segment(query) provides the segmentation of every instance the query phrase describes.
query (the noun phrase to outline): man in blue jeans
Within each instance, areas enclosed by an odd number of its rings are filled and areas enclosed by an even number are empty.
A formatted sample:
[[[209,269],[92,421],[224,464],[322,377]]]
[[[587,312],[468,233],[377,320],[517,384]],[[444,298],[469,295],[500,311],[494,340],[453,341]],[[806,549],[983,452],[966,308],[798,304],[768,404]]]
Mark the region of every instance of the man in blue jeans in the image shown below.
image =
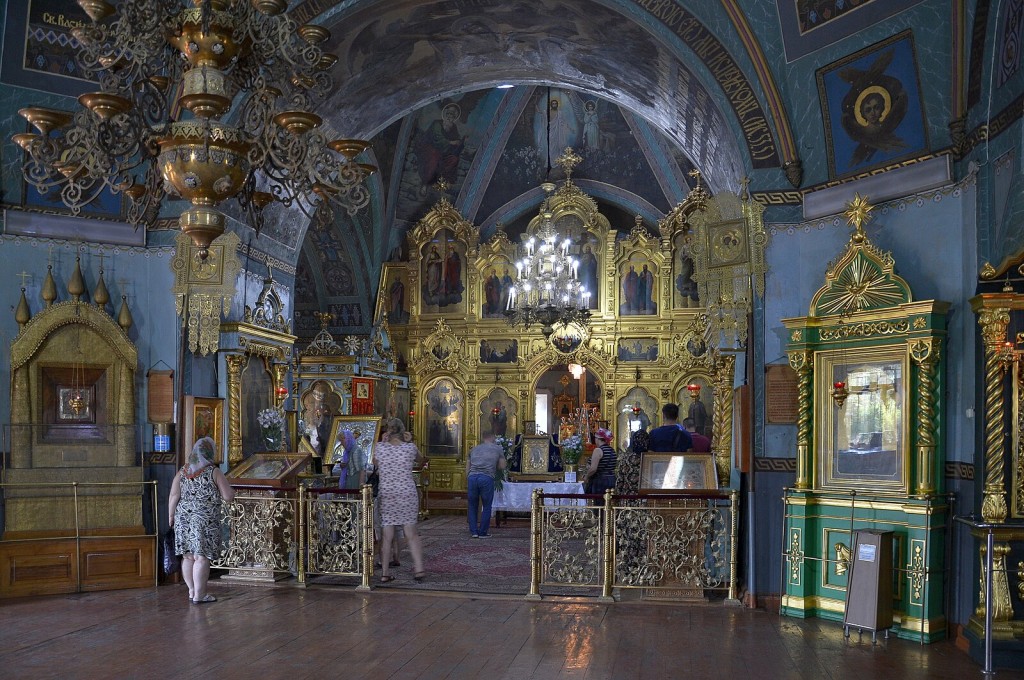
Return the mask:
[[[502,447],[495,442],[495,434],[488,433],[483,436],[483,442],[472,449],[469,454],[469,465],[467,475],[468,505],[468,517],[469,527],[472,538],[489,538],[490,519],[495,487],[494,483],[496,471],[506,467]],[[483,506],[481,511],[481,501]]]

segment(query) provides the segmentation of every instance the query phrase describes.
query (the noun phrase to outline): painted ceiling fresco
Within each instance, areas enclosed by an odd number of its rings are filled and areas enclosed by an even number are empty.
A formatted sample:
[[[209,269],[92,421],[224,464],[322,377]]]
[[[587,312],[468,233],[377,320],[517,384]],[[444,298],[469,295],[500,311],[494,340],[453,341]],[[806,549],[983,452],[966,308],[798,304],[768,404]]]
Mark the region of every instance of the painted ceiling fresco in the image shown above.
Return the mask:
[[[487,237],[500,221],[512,235],[537,212],[540,180],[561,177],[550,165],[566,144],[585,157],[573,176],[618,228],[638,214],[650,225],[687,195],[695,168],[711,191],[738,191],[745,176],[751,178],[750,190],[782,194],[843,176],[829,148],[846,142],[823,126],[823,110],[831,105],[819,94],[815,72],[841,74],[841,60],[910,28],[920,49],[915,57],[922,93],[923,153],[949,147],[950,88],[925,85],[948,80],[952,59],[947,5],[936,0],[862,0],[856,3],[784,0],[773,3],[678,0],[304,0],[290,10],[296,21],[321,24],[333,32],[325,47],[340,58],[333,71],[338,87],[319,110],[330,126],[346,135],[371,139],[374,148],[366,157],[381,169],[370,182],[376,200],[366,223],[338,218],[332,236],[306,234],[307,245],[339,252],[334,260],[311,259],[316,285],[306,288],[317,300],[300,295],[300,308],[321,310],[331,305],[361,305],[358,315],[345,307],[347,321],[368,324],[382,262],[401,255],[405,233],[437,200],[436,180],[445,178],[449,200]],[[1007,64],[997,80],[1020,78],[1015,64]],[[1019,31],[996,32],[1004,42]]]

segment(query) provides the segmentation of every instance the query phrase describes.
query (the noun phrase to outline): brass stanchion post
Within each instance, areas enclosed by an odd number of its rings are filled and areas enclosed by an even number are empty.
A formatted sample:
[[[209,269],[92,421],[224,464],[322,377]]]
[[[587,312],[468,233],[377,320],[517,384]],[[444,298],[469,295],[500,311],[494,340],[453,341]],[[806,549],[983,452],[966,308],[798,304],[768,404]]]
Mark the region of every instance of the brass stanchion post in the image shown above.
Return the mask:
[[[541,526],[543,507],[542,492],[539,488],[532,491],[531,514],[530,552],[531,575],[530,589],[525,599],[532,600],[540,600],[541,596],[539,591],[541,570],[540,566],[541,554]]]
[[[604,539],[603,553],[604,569],[601,600],[613,603],[612,590],[614,579],[614,547],[613,524],[614,519],[612,501],[612,489],[606,489],[604,496],[604,504],[603,511],[604,527],[603,531]]]
[[[306,488],[300,484],[299,489],[297,513],[298,511],[298,552],[297,556],[298,574],[298,581],[300,585],[306,586],[306,573],[305,554],[307,542],[306,537],[307,518],[306,515],[307,505]]]
[[[737,598],[738,547],[739,529],[739,523],[738,519],[739,509],[739,492],[734,489],[730,491],[731,518],[730,527],[730,566],[729,581],[728,602],[735,604],[740,604]]]
[[[363,543],[362,550],[363,559],[362,568],[362,583],[355,589],[359,591],[369,591],[373,570],[373,508],[372,485],[362,485],[361,491]]]

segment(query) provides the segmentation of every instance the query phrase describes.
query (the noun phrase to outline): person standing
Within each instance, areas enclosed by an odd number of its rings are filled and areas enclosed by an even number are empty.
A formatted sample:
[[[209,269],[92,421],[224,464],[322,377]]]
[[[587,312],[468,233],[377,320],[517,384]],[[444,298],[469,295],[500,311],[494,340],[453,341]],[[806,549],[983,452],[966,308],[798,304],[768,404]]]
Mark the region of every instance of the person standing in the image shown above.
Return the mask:
[[[693,444],[690,435],[678,422],[679,406],[674,403],[667,403],[662,408],[663,424],[651,431],[650,436],[649,450],[653,452],[684,452],[691,449]]]
[[[695,452],[711,452],[711,444],[710,439],[697,431],[695,421],[691,418],[686,418],[683,422],[684,427],[690,435],[692,442],[692,450]]]
[[[395,526],[402,526],[414,563],[414,580],[421,582],[426,574],[424,569],[422,543],[416,526],[419,512],[419,501],[412,468],[420,456],[418,449],[413,442],[404,440],[404,426],[398,418],[391,418],[387,426],[387,440],[378,444],[374,453],[374,464],[380,479],[376,503],[380,503],[382,531],[381,559],[382,569],[381,583],[387,583],[395,579],[388,571],[391,566]]]
[[[492,431],[483,435],[483,441],[471,450],[469,456],[467,476],[468,520],[471,538],[489,538],[489,530],[495,486],[495,475],[498,470],[507,467],[502,447],[495,442],[495,436]]]
[[[612,440],[612,434],[608,429],[600,428],[595,433],[596,446],[592,454],[588,468],[583,481],[586,494],[604,494],[605,490],[614,488],[617,457],[616,453],[610,444]]]
[[[182,556],[181,571],[188,588],[190,603],[199,604],[215,602],[216,598],[207,592],[210,564],[219,555],[221,540],[221,502],[231,502],[235,493],[221,470],[211,462],[215,454],[215,443],[211,437],[203,437],[195,442],[187,462],[174,477],[168,500],[168,516],[170,528],[174,529],[175,553]]]

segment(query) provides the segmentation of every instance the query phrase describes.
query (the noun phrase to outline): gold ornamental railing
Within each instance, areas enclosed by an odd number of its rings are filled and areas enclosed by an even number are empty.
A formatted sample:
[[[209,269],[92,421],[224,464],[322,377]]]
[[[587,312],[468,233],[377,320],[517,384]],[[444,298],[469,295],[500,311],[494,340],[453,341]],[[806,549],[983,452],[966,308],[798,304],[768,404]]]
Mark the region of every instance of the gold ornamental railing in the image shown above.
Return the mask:
[[[716,594],[735,602],[737,581],[738,493],[734,491],[627,496],[548,495],[537,489],[532,500],[530,543],[531,575],[527,598],[540,598],[541,591],[568,586],[611,602],[613,589],[643,589],[645,596],[668,599],[705,599]],[[240,579],[272,579],[291,573],[303,585],[309,576],[358,576],[358,590],[370,589],[374,557],[372,489],[368,485],[357,491],[337,489],[237,487],[234,501],[223,505],[224,538],[220,558],[213,564]]]
[[[372,488],[367,486],[355,491],[336,488],[309,489],[303,486],[272,488],[261,486],[234,485],[236,494],[232,502],[222,504],[222,543],[219,558],[212,563],[213,567],[229,570],[228,577],[241,580],[258,580],[271,581],[291,575],[304,585],[308,575],[357,576],[361,578],[360,590],[369,589],[373,560]]]
[[[294,494],[295,488],[272,489],[265,487],[236,485],[233,502],[222,504],[222,542],[220,555],[211,565],[217,568],[229,569],[232,577],[273,578],[277,575],[297,572],[295,563],[298,509],[298,499]]]
[[[533,495],[531,518],[531,581],[528,598],[541,598],[541,587],[599,588],[601,598],[610,602],[614,588],[641,589],[649,597],[668,596],[672,599],[702,599],[716,593],[736,602],[739,497],[736,491],[620,496],[607,492],[602,496],[545,494],[538,488]]]
[[[372,576],[374,538],[372,521],[373,511],[372,487],[366,486],[357,491],[334,489],[308,489],[300,486],[299,495],[301,514],[298,579],[304,584],[307,575],[360,576],[361,583],[356,590],[369,590]]]

